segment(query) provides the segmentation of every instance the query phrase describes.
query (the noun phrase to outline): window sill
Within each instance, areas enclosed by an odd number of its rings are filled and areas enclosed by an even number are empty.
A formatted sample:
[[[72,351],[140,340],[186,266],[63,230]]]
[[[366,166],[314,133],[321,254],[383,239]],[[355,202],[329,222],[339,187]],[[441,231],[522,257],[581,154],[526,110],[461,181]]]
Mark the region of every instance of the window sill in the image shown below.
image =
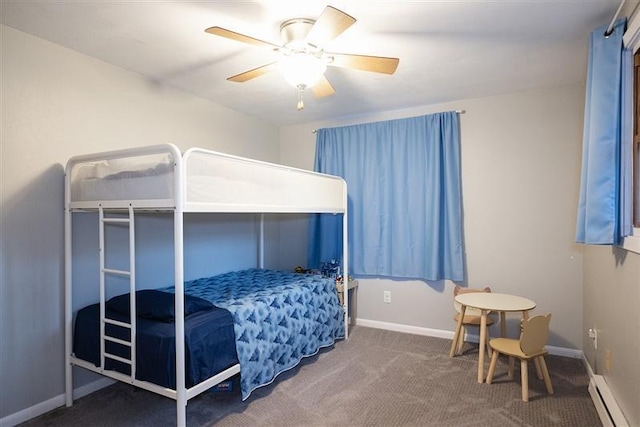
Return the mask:
[[[635,227],[634,231],[634,235],[625,238],[621,247],[626,250],[640,254],[640,229]]]

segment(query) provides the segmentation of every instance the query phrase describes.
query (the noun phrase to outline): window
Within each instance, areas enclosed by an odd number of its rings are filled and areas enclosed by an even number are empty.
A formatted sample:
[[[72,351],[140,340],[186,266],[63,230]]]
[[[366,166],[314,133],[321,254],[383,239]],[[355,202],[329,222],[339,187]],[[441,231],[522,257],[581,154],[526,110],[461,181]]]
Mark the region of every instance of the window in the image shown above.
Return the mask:
[[[634,63],[633,78],[634,82],[633,95],[633,139],[632,143],[633,179],[633,216],[634,232],[633,236],[625,238],[623,246],[625,249],[640,253],[640,15],[636,14],[628,21],[627,30],[624,35],[623,39],[625,47],[630,48],[634,54]]]
[[[633,138],[633,166],[634,204],[633,221],[636,228],[640,227],[640,49],[634,53],[634,93],[633,97],[634,113]]]

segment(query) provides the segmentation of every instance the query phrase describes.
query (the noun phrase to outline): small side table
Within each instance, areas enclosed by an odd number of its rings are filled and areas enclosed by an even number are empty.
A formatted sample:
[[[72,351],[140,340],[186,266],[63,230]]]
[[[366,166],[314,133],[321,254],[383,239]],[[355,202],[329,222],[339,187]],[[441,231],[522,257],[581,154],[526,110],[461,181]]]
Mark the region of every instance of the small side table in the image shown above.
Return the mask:
[[[357,296],[358,280],[349,280],[348,283],[347,291],[350,292],[349,298],[350,308],[348,311],[350,315],[349,324],[354,324],[357,317]],[[336,288],[338,295],[339,300],[341,305],[344,305],[344,282],[340,283],[336,283]]]

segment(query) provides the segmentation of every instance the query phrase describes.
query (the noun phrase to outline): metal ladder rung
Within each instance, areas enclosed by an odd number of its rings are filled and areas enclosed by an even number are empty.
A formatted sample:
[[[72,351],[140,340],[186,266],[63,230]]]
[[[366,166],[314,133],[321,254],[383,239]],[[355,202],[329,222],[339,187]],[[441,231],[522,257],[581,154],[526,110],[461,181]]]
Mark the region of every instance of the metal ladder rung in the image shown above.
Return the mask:
[[[107,358],[122,362],[123,363],[131,365],[132,364],[131,360],[105,352],[104,354],[105,358]]]
[[[103,220],[102,221],[106,223],[130,223],[130,219],[128,218],[103,218]]]
[[[113,337],[105,335],[105,340],[126,346],[130,347],[132,346],[131,342],[120,339]]]
[[[105,316],[104,321],[105,323],[114,325],[130,329],[132,327],[130,323],[123,322],[112,319],[106,318]]]
[[[118,275],[127,276],[127,277],[131,276],[131,275],[130,271],[120,270],[114,269],[104,268],[101,270],[105,273]]]

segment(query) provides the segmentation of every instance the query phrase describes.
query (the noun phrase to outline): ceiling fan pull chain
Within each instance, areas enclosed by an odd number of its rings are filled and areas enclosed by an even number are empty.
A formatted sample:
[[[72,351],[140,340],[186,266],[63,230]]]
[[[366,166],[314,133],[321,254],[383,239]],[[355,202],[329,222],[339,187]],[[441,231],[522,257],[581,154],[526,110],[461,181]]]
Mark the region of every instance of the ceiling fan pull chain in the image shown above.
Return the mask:
[[[303,109],[304,109],[304,100],[303,102],[304,91],[307,85],[301,84],[297,86],[298,90],[298,97],[297,110],[299,111]]]

